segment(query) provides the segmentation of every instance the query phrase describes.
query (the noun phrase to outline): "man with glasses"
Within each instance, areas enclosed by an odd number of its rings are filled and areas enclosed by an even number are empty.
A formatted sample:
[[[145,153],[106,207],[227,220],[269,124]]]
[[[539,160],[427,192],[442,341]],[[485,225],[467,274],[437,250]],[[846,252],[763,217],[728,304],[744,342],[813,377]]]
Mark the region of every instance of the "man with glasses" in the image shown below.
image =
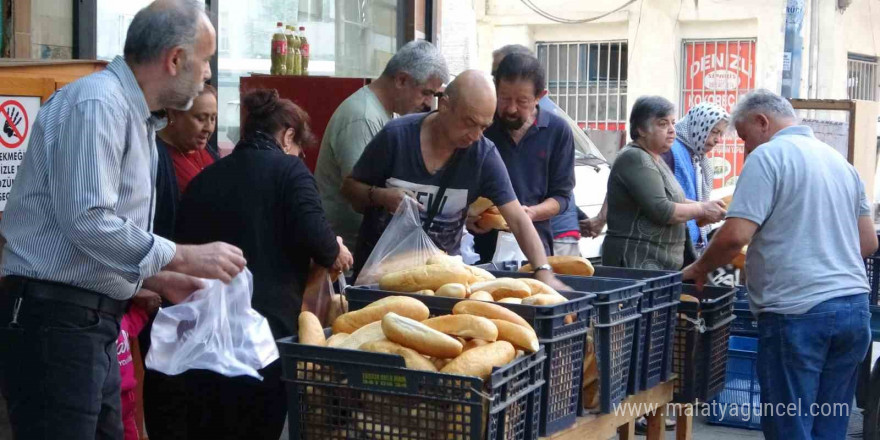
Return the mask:
[[[354,250],[362,218],[340,194],[344,178],[349,175],[369,142],[395,116],[428,111],[435,95],[449,76],[446,63],[439,49],[429,42],[422,40],[416,40],[407,44],[394,55],[379,78],[357,91],[343,102],[334,113],[329,122],[323,137],[316,167],[315,176],[324,209],[334,231],[343,238],[345,245]]]
[[[497,106],[494,122],[485,132],[486,137],[495,144],[505,164],[518,199],[537,230],[547,255],[553,255],[553,236],[550,219],[567,209],[574,184],[574,149],[572,133],[565,121],[548,111],[539,107],[538,103],[546,94],[544,69],[534,55],[523,53],[513,53],[504,57],[494,72],[494,78],[497,94]],[[475,222],[469,221],[468,228],[477,234],[475,247],[484,261],[491,260],[495,250],[496,234],[478,227]]]

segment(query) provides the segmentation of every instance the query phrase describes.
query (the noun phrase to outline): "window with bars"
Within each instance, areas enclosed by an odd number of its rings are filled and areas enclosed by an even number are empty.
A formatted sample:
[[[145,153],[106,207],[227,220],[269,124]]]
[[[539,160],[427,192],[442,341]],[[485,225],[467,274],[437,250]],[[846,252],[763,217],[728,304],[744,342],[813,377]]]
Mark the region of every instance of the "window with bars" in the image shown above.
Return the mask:
[[[625,130],[627,102],[627,43],[622,41],[609,42],[538,42],[537,47],[538,58],[546,68],[549,97],[581,127],[597,130]]]
[[[878,60],[876,57],[872,57],[854,54],[848,54],[848,63],[847,90],[849,99],[874,101],[878,101],[878,81],[877,74]]]

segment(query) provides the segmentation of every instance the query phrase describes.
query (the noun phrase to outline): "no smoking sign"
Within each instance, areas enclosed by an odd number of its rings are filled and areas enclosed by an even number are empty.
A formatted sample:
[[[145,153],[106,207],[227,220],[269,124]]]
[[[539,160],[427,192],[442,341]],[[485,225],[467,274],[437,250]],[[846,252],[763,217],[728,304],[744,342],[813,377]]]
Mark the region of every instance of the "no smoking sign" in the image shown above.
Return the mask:
[[[0,129],[0,146],[10,149],[15,149],[21,146],[28,137],[31,117],[23,104],[17,100],[5,100],[0,106],[0,122],[2,122],[2,129]]]

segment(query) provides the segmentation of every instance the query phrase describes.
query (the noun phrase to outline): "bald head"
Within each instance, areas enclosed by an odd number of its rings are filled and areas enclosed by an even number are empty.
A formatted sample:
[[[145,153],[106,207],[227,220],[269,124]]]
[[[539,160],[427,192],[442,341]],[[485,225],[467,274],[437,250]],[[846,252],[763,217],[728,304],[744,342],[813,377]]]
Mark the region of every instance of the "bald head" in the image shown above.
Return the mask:
[[[440,119],[455,148],[465,148],[480,138],[483,132],[493,121],[497,100],[494,86],[490,78],[483,72],[476,70],[468,70],[457,76],[447,87],[445,91],[446,98],[441,100],[439,111]]]
[[[482,107],[486,105],[492,105],[494,113],[494,107],[496,100],[495,88],[490,78],[481,71],[477,70],[467,70],[456,77],[447,87],[445,91],[452,107],[456,108],[461,105],[468,107]]]

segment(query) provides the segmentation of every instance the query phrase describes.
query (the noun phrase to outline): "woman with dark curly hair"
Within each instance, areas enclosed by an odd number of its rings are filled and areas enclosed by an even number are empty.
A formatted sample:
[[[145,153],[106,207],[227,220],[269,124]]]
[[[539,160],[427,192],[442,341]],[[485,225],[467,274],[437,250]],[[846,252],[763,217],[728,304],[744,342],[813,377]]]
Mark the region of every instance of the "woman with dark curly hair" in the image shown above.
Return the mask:
[[[182,197],[178,211],[175,237],[179,243],[206,243],[222,241],[241,247],[253,277],[252,307],[268,319],[275,339],[297,334],[298,315],[303,308],[303,294],[311,262],[337,273],[347,270],[352,262],[352,256],[331,229],[325,217],[314,179],[300,157],[304,147],[314,144],[306,113],[289,100],[280,98],[275,90],[258,89],[246,95],[242,102],[246,113],[242,139],[231,154],[208,167],[192,180]],[[206,370],[185,372],[189,403],[186,414],[188,438],[270,439],[277,440],[281,434],[287,409],[284,386],[281,380],[281,361],[277,360],[260,371],[263,381],[248,377],[228,378]]]

